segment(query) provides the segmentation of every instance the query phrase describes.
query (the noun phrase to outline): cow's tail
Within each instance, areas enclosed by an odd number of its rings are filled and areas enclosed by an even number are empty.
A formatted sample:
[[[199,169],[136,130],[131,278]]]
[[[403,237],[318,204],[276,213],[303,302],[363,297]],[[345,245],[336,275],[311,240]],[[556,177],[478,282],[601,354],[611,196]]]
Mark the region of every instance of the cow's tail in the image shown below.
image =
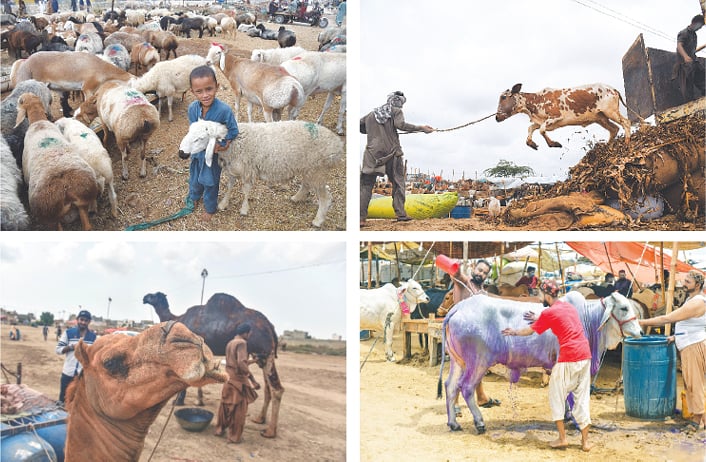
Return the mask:
[[[623,100],[622,96],[618,90],[617,92],[619,97],[619,101],[625,106],[625,108],[639,119],[641,125],[646,125],[647,123],[642,117],[641,115],[627,105],[625,101]]]

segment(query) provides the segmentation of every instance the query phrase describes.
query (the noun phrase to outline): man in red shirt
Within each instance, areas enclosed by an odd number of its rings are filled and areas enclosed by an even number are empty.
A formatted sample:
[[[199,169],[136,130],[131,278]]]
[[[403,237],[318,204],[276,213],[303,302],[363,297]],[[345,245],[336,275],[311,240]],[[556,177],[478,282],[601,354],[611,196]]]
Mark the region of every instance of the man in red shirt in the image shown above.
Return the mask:
[[[522,276],[516,283],[515,286],[517,287],[523,284],[527,286],[530,294],[536,295],[536,291],[538,283],[538,278],[535,274],[535,268],[531,266],[527,266],[527,274]]]
[[[593,447],[588,441],[588,433],[591,422],[590,417],[590,365],[591,355],[589,343],[586,337],[576,308],[568,303],[558,300],[559,288],[553,280],[544,280],[540,286],[540,294],[546,307],[530,326],[517,330],[508,327],[502,331],[505,336],[527,336],[535,333],[541,334],[550,328],[559,341],[559,356],[557,362],[552,369],[549,385],[549,401],[552,417],[556,424],[559,435],[558,439],[550,443],[551,448],[564,448],[568,446],[564,424],[564,404],[569,393],[573,391],[575,398],[573,413],[582,435],[582,449],[587,452]]]

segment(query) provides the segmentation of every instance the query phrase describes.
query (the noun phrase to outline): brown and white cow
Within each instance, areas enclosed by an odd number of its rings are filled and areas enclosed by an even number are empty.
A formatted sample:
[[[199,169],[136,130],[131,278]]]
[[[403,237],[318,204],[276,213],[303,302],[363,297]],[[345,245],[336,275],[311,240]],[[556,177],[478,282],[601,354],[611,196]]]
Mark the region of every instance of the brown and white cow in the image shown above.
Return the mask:
[[[532,123],[529,128],[526,144],[536,150],[538,145],[532,140],[533,132],[538,129],[550,147],[561,147],[561,144],[549,138],[546,132],[568,125],[576,125],[587,126],[593,123],[599,124],[610,132],[610,141],[617,135],[619,128],[616,124],[622,126],[625,132],[625,142],[630,143],[630,121],[619,113],[620,101],[625,105],[619,92],[610,86],[602,84],[592,84],[572,88],[556,89],[547,88],[535,93],[520,93],[522,84],[518,83],[501,94],[496,114],[496,121],[500,122],[518,113],[528,114]]]

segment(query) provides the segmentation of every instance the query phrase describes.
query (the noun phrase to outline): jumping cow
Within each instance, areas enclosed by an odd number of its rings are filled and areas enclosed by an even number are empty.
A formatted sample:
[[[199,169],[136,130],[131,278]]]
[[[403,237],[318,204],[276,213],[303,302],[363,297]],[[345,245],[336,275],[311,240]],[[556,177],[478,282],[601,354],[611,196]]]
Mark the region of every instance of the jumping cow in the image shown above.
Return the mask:
[[[394,353],[392,349],[393,333],[400,323],[403,311],[405,314],[415,310],[418,303],[428,303],[429,299],[419,283],[411,278],[396,288],[391,282],[379,288],[366,290],[360,289],[360,328],[383,332],[386,349],[386,359],[392,362],[396,361]]]
[[[538,145],[532,140],[533,132],[538,129],[550,147],[562,147],[561,144],[549,138],[546,132],[568,125],[588,126],[593,123],[597,123],[610,132],[610,142],[616,136],[619,130],[617,124],[623,127],[625,134],[625,142],[630,143],[630,121],[619,113],[620,101],[625,105],[619,92],[610,86],[602,84],[593,84],[573,88],[555,89],[547,88],[537,93],[520,93],[522,84],[518,83],[501,94],[496,114],[496,121],[500,122],[518,113],[526,113],[532,123],[529,128],[526,144],[536,150]]]
[[[450,359],[449,375],[445,383],[446,390],[447,424],[453,432],[461,429],[454,410],[454,402],[460,391],[471,411],[478,434],[486,432],[483,417],[475,400],[474,391],[489,368],[496,364],[504,364],[510,371],[510,383],[516,383],[523,371],[529,367],[538,366],[550,370],[558,357],[558,341],[550,330],[540,335],[535,334],[525,337],[504,337],[501,332],[505,328],[523,328],[528,325],[523,316],[528,310],[537,313],[544,309],[541,304],[533,304],[489,297],[484,295],[475,295],[457,304],[445,318],[442,331],[444,349],[448,352]],[[624,336],[641,337],[641,331],[637,321],[638,315],[625,297],[617,292],[604,299],[587,302],[579,292],[571,291],[566,296],[566,300],[577,308],[592,352],[591,375],[597,374],[601,358],[606,349],[615,349]],[[441,398],[441,382],[444,363],[442,358],[437,397]]]

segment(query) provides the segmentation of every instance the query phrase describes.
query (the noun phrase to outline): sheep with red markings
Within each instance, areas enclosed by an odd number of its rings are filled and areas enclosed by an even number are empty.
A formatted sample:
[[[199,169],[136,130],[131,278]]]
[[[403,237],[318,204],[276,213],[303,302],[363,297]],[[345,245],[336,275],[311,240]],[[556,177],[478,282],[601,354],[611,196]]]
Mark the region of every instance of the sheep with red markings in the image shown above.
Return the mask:
[[[221,70],[228,79],[236,96],[235,105],[235,112],[237,117],[239,110],[241,96],[245,96],[248,102],[247,110],[248,121],[252,123],[252,107],[255,103],[263,108],[264,117],[266,122],[277,121],[281,119],[281,111],[288,107],[291,120],[294,109],[303,105],[305,100],[305,93],[299,81],[290,75],[281,67],[253,61],[228,54],[226,49],[222,45],[214,43],[209,50],[206,60],[210,63],[218,63]]]
[[[98,56],[105,61],[110,63],[123,70],[128,71],[131,65],[131,56],[127,49],[122,45],[117,43],[108,46],[104,49],[102,54]]]
[[[249,194],[255,182],[259,179],[269,185],[281,184],[301,177],[300,189],[290,200],[297,202],[306,200],[311,191],[317,197],[318,209],[312,225],[317,228],[322,226],[332,202],[332,196],[326,183],[332,171],[345,158],[343,141],[338,136],[326,128],[305,121],[282,121],[270,123],[239,123],[239,134],[231,143],[227,151],[219,152],[219,163],[229,179],[227,189],[218,205],[220,211],[227,208],[236,177],[241,179],[244,199],[240,211],[241,216],[249,213]],[[210,121],[200,120],[191,125],[179,148],[179,156],[185,160],[193,153],[206,150],[206,158],[212,158],[215,142],[224,138],[227,132],[226,125]]]
[[[99,188],[99,195],[103,193],[107,187],[109,201],[111,208],[111,215],[117,219],[117,198],[114,186],[114,179],[112,167],[112,162],[108,152],[95,132],[76,119],[70,118],[60,118],[55,123],[72,147],[73,151],[81,156],[94,170]]]
[[[33,94],[23,94],[18,101],[17,126],[27,117],[30,124],[26,134],[23,156],[23,171],[25,182],[28,186],[29,207],[33,218],[41,222],[50,224],[61,230],[61,220],[73,207],[77,207],[84,231],[90,230],[91,226],[88,215],[88,209],[95,201],[98,194],[98,186],[95,173],[88,163],[75,153],[57,126],[47,120],[43,105],[39,98]]]
[[[160,120],[158,111],[146,98],[142,93],[120,81],[110,81],[103,84],[96,93],[89,98],[77,109],[75,117],[87,125],[98,116],[102,119],[104,129],[103,144],[106,145],[109,131],[114,133],[117,145],[121,153],[122,165],[122,177],[124,181],[128,179],[127,157],[129,145],[139,145],[141,157],[140,177],[146,177],[146,151],[147,143],[151,135],[159,128]]]

